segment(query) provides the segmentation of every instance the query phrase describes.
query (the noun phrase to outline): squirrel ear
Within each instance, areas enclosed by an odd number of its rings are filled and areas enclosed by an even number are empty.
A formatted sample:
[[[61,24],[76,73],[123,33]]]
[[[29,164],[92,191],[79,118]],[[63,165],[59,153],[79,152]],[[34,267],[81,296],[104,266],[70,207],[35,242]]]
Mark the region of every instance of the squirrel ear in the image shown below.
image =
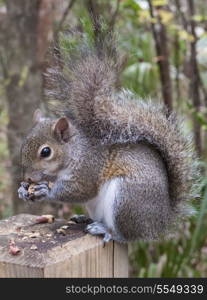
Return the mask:
[[[33,123],[36,124],[37,123],[43,118],[43,114],[41,110],[40,109],[36,109],[33,115]]]
[[[65,117],[61,117],[61,118],[57,120],[52,129],[54,134],[56,138],[60,141],[68,142],[70,135],[69,126],[69,122],[67,118]]]

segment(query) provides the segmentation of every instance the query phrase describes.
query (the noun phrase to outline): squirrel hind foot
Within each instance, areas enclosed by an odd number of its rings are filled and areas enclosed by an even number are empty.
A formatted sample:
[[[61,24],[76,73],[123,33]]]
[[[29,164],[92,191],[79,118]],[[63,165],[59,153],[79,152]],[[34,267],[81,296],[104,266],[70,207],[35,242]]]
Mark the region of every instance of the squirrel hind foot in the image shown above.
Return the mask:
[[[108,229],[103,223],[95,221],[87,226],[85,230],[86,232],[91,234],[92,235],[96,236],[96,235],[100,236],[99,235],[103,236],[103,247],[104,247],[106,243],[107,243],[113,239],[111,234]]]

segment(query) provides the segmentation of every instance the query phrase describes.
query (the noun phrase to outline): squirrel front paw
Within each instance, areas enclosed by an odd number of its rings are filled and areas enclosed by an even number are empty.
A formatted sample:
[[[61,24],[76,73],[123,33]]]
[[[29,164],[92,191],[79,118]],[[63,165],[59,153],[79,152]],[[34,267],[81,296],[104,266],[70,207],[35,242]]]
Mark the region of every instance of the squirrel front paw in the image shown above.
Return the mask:
[[[34,202],[36,200],[40,201],[46,199],[50,198],[49,197],[50,189],[48,185],[48,182],[42,182],[38,183],[39,184],[33,186],[33,188],[34,192],[31,194],[31,198]]]
[[[18,194],[19,198],[25,200],[23,201],[27,201],[30,200],[30,196],[28,191],[29,185],[29,183],[25,182],[21,182],[21,185],[19,189],[18,190]]]
[[[103,242],[104,244],[110,241],[111,239],[112,241],[112,236],[111,234],[104,224],[99,222],[94,222],[88,225],[87,226],[85,230],[86,232],[91,234],[94,235],[102,235],[103,237]]]
[[[41,182],[37,184],[33,185],[32,190],[34,191],[30,192],[29,191],[29,183],[25,182],[22,182],[20,187],[18,190],[18,194],[20,199],[22,199],[26,201],[32,201],[32,202],[36,201],[40,201],[48,198],[49,196],[50,188],[49,190],[48,182]]]

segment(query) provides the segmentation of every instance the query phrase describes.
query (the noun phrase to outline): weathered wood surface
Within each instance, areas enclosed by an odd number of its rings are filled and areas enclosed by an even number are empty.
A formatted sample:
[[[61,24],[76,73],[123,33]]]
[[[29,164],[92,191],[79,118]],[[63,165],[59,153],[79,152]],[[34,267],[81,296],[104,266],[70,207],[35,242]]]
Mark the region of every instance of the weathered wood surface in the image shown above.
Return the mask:
[[[115,277],[128,277],[128,259],[127,246],[113,242],[107,243],[104,248],[100,237],[93,237],[83,232],[84,225],[80,224],[69,224],[69,228],[66,231],[66,235],[59,234],[56,230],[62,226],[67,224],[67,220],[56,220],[51,224],[35,224],[36,216],[23,214],[0,221],[0,278],[18,278],[41,277],[45,278],[52,277],[79,277],[84,278],[94,277],[98,278]],[[12,255],[9,251],[9,244],[13,241],[20,251],[17,255]]]

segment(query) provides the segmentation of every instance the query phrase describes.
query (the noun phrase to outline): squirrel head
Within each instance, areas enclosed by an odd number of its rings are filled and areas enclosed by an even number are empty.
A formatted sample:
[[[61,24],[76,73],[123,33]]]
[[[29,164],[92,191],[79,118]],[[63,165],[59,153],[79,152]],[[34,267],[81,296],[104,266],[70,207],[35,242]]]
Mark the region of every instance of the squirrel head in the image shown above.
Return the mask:
[[[52,178],[56,177],[58,173],[62,169],[65,164],[66,156],[68,145],[69,141],[75,133],[75,128],[66,117],[62,117],[58,119],[54,120],[44,118],[40,110],[34,112],[33,121],[34,125],[23,143],[21,151],[21,156],[24,173],[24,180],[32,182],[38,182],[44,180],[52,181]]]

